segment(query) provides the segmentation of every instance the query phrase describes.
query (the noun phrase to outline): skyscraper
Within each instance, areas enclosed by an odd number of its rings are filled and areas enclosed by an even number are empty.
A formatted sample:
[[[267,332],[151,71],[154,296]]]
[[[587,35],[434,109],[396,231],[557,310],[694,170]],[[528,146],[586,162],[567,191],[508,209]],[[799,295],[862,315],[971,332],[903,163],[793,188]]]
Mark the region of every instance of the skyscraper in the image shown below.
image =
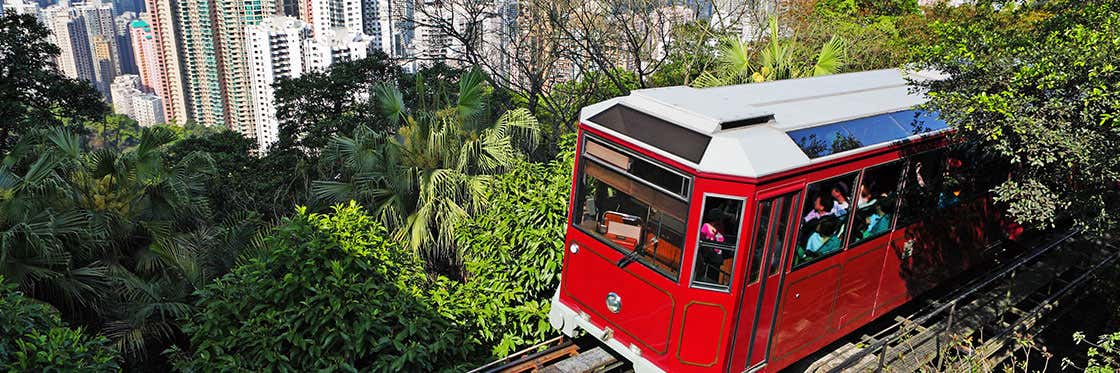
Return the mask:
[[[155,56],[158,84],[152,88],[156,89],[155,94],[161,98],[163,106],[164,117],[167,122],[175,121],[181,125],[186,123],[188,119],[188,104],[184,89],[182,69],[178,52],[181,48],[178,36],[175,10],[178,5],[178,0],[146,0],[147,16],[147,21],[157,45]]]
[[[275,0],[223,0],[217,2],[217,17],[221,20],[217,26],[218,49],[220,72],[225,96],[224,117],[228,128],[249,137],[255,136],[252,124],[252,111],[250,99],[249,63],[248,56],[245,52],[245,28],[259,24],[263,18],[276,13]]]
[[[91,51],[93,71],[94,75],[93,84],[104,95],[109,96],[109,87],[112,83],[114,78],[121,73],[121,69],[116,40],[115,22],[112,4],[91,2],[73,5],[74,10],[78,12],[84,22]]]
[[[262,152],[278,140],[278,122],[275,108],[273,83],[282,78],[296,78],[307,72],[324,69],[335,63],[365,58],[373,39],[367,35],[342,28],[336,28],[313,33],[311,24],[289,17],[268,17],[258,25],[246,29],[247,52],[251,62],[252,136],[256,138],[258,148]]]
[[[249,95],[248,61],[244,51],[245,47],[244,31],[245,27],[258,24],[263,17],[275,13],[276,0],[182,0],[178,7],[179,28],[182,32],[182,51],[187,95],[190,99],[192,118],[206,126],[224,126],[252,137]]]
[[[247,50],[251,63],[251,92],[254,135],[259,151],[263,153],[270,145],[278,140],[278,124],[274,99],[274,90],[272,84],[278,79],[299,77],[304,70],[303,43],[311,34],[311,28],[308,23],[289,17],[267,17],[258,25],[247,28],[246,33]]]
[[[135,60],[135,56],[133,55],[129,24],[138,18],[137,14],[132,12],[125,12],[115,17],[116,46],[118,53],[120,69],[122,74],[137,74],[138,71]]]
[[[131,21],[128,26],[130,37],[132,43],[131,47],[132,53],[135,57],[139,78],[142,86],[148,91],[157,93],[166,91],[166,88],[162,86],[163,82],[160,78],[158,59],[159,45],[154,33],[148,23],[140,19]]]
[[[95,78],[91,50],[86,25],[80,14],[71,8],[56,5],[43,10],[43,17],[50,32],[49,40],[60,48],[60,53],[56,60],[56,64],[61,72],[68,77],[95,83]]]

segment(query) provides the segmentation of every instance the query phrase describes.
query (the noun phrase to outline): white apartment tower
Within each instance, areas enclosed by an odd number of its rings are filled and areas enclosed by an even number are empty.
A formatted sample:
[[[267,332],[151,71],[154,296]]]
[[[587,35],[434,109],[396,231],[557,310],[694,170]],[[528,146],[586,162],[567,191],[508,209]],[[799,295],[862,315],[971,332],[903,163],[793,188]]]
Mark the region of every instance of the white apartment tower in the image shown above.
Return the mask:
[[[263,19],[260,24],[246,28],[246,50],[249,57],[251,78],[253,129],[252,137],[256,138],[258,148],[262,153],[278,140],[279,123],[276,117],[273,83],[282,78],[295,78],[314,70],[322,70],[335,63],[365,58],[372,40],[369,36],[342,28],[313,31],[314,27],[308,23],[289,17],[272,16]]]
[[[311,28],[309,24],[294,18],[274,16],[265,18],[260,24],[246,28],[246,48],[250,63],[253,124],[257,146],[261,153],[266,151],[267,147],[278,140],[278,124],[275,105],[273,83],[282,78],[292,78],[300,76],[304,70],[303,43],[311,35]]]
[[[164,115],[162,109],[163,105],[161,99],[154,95],[145,93],[141,93],[133,96],[131,101],[133,117],[142,127],[148,127],[163,123]]]
[[[110,88],[111,95],[111,99],[113,103],[113,111],[118,114],[133,117],[132,102],[133,97],[142,93],[138,88],[141,84],[139,75],[121,75],[116,77]]]

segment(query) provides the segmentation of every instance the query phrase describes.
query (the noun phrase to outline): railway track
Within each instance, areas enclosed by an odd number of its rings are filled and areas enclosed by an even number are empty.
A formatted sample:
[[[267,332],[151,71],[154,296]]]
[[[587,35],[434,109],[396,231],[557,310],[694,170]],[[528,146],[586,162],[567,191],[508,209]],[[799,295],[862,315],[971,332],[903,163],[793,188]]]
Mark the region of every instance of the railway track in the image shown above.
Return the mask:
[[[1067,231],[1044,240],[995,265],[990,271],[955,286],[956,290],[924,300],[922,304],[907,308],[914,311],[904,316],[901,310],[898,315],[877,321],[807,358],[790,369],[811,372],[888,371],[895,372],[965,370],[976,367],[990,372],[1008,355],[1015,333],[1032,333],[1045,327],[1064,306],[1075,301],[1094,273],[1120,258],[1120,247],[1081,239],[1076,231]],[[628,364],[601,347],[594,338],[586,335],[578,339],[554,338],[478,368],[471,372],[619,372],[628,370]]]
[[[469,373],[488,373],[495,372],[510,373],[531,372],[554,373],[563,372],[609,372],[620,371],[625,368],[625,363],[597,344],[593,337],[588,336],[572,339],[561,336],[553,338],[500,359],[475,369]]]
[[[889,371],[893,372],[993,370],[1013,352],[1016,334],[1027,335],[1044,328],[1065,305],[1073,304],[1095,272],[1108,266],[1120,256],[1120,249],[1112,245],[1080,239],[1076,231],[1069,231],[1031,248],[990,272],[972,280],[949,294],[924,301],[925,305],[908,316],[901,315],[876,323],[865,333],[857,332],[803,361],[799,368],[809,372]]]

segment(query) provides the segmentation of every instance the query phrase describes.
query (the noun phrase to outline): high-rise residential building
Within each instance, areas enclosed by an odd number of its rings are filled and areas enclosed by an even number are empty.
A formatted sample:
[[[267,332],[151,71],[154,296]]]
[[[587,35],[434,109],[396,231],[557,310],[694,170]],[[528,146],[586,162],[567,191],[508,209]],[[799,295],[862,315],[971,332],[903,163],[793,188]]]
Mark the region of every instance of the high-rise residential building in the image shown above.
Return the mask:
[[[115,28],[116,24],[111,3],[88,2],[76,3],[71,7],[79,13],[86,26],[88,41],[90,45],[94,75],[93,85],[104,95],[109,96],[109,86],[115,77],[121,73],[121,68],[119,58],[116,38],[117,34]]]
[[[182,0],[178,2],[177,13],[178,29],[181,33],[181,44],[179,50],[181,54],[185,95],[190,103],[190,118],[205,125],[225,125],[224,106],[220,76],[220,63],[217,42],[215,35],[216,25],[215,4],[210,0]]]
[[[163,105],[160,98],[154,95],[145,93],[141,93],[132,97],[132,108],[133,118],[143,127],[149,127],[158,124],[164,123],[164,114],[162,110]]]
[[[133,97],[142,93],[139,89],[140,83],[140,77],[136,75],[127,74],[116,77],[110,88],[111,95],[111,99],[113,103],[113,109],[114,113],[120,114],[133,117],[132,102]]]
[[[304,42],[305,71],[326,69],[333,64],[362,59],[368,56],[369,47],[373,42],[373,38],[363,33],[337,28],[328,33],[314,35],[312,39]]]
[[[393,58],[405,58],[413,55],[412,46],[415,34],[414,11],[415,2],[411,0],[378,0],[377,7],[380,34],[371,36],[380,36],[380,48],[389,56]]]
[[[353,33],[363,33],[363,19],[362,0],[307,0],[310,4],[310,19],[306,21],[312,24],[314,33],[326,33],[335,28],[341,28]]]
[[[370,36],[342,28],[336,28],[313,33],[313,25],[290,17],[268,17],[260,24],[246,29],[247,50],[251,63],[253,134],[248,135],[256,138],[258,148],[263,152],[278,139],[279,126],[275,109],[273,83],[282,78],[296,78],[307,72],[324,69],[336,63],[365,58],[373,41]]]
[[[133,52],[129,25],[132,21],[138,19],[137,13],[131,12],[123,12],[115,18],[116,46],[118,51],[119,63],[122,74],[137,74],[139,73]]]
[[[382,49],[381,45],[382,41],[381,24],[380,14],[379,10],[380,0],[361,0],[362,24],[362,33],[373,38],[371,46],[372,50],[378,50]]]
[[[149,24],[141,19],[137,19],[128,24],[130,38],[132,42],[131,49],[134,56],[141,84],[144,89],[149,92],[157,93],[166,91],[166,89],[162,86],[163,82],[160,78],[160,74],[158,60],[159,44],[157,39]]]
[[[56,59],[56,65],[65,76],[94,83],[95,77],[91,50],[86,25],[80,13],[71,8],[55,5],[43,10],[43,17],[50,32],[49,40],[60,48],[60,53]]]
[[[248,137],[254,137],[252,125],[252,112],[250,98],[249,63],[245,48],[245,39],[244,35],[246,27],[257,25],[264,17],[276,14],[275,0],[225,0],[218,1],[217,16],[220,21],[217,28],[219,63],[225,99],[224,116],[227,127]]]
[[[300,77],[304,69],[303,44],[311,36],[311,28],[309,24],[292,17],[275,17],[267,17],[258,25],[246,29],[247,52],[250,58],[253,120],[254,134],[259,151],[263,153],[270,145],[278,140],[278,124],[274,99],[273,83],[279,79]]]
[[[179,5],[179,0],[146,0],[147,17],[146,21],[149,25],[157,46],[155,54],[155,60],[158,84],[153,83],[156,95],[161,98],[163,106],[163,112],[166,122],[175,121],[181,125],[186,123],[189,117],[187,97],[184,90],[183,69],[178,51],[182,49],[180,41],[176,18],[177,14],[176,9]]]
[[[252,137],[251,110],[249,99],[250,87],[244,33],[246,27],[258,24],[263,17],[275,13],[276,0],[181,0],[178,7],[179,28],[182,32],[182,52],[187,95],[190,99],[192,118],[202,124],[224,126]]]

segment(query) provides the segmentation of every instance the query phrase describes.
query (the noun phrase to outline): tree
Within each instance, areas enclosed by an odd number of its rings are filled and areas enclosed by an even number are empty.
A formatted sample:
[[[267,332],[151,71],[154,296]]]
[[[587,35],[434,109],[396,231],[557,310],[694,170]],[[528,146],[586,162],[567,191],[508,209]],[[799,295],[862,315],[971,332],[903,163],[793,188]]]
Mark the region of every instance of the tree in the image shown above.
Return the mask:
[[[184,329],[192,342],[192,350],[176,350],[176,366],[183,370],[254,370],[298,371],[321,370],[382,371],[426,371],[461,370],[470,361],[475,340],[459,323],[443,316],[437,305],[428,300],[429,283],[417,258],[399,247],[384,228],[354,202],[334,207],[331,214],[313,214],[303,208],[270,233],[265,242],[269,254],[252,260],[200,291],[199,306]]]
[[[560,156],[547,164],[517,161],[507,173],[497,177],[485,197],[491,203],[486,211],[465,222],[456,232],[457,245],[462,248],[467,276],[462,284],[446,284],[447,294],[434,299],[459,315],[455,318],[468,321],[477,338],[497,357],[503,357],[522,348],[542,341],[555,334],[548,321],[550,299],[558,287],[563,255],[563,248],[574,153],[574,136],[566,136]]]
[[[193,291],[225,272],[248,245],[256,226],[253,219],[214,224],[205,192],[205,176],[213,173],[213,160],[203,153],[193,152],[171,162],[164,151],[177,138],[168,128],[156,127],[144,130],[136,147],[125,151],[107,148],[87,153],[80,149],[78,135],[57,128],[41,143],[24,146],[34,151],[9,156],[0,172],[0,270],[30,296],[56,305],[67,319],[100,331],[111,338],[131,364],[159,364],[146,354],[154,345],[161,352],[164,346],[182,342],[178,325],[189,309]]]
[[[841,38],[834,37],[822,45],[815,56],[811,56],[792,39],[781,37],[777,20],[771,17],[769,25],[769,40],[762,46],[760,51],[752,50],[752,44],[745,40],[735,38],[727,39],[723,42],[714,71],[702,73],[694,82],[693,86],[706,87],[827,75],[838,72],[843,65],[847,46]]]
[[[372,89],[375,85],[386,82],[396,82],[400,74],[399,69],[380,51],[365,59],[336,64],[323,71],[312,72],[295,79],[282,79],[275,84],[277,116],[280,122],[279,141],[274,147],[296,149],[314,154],[324,147],[332,135],[339,133],[350,133],[360,124],[379,130],[389,130],[389,123],[379,116],[372,98]],[[268,149],[259,149],[264,153]]]
[[[43,371],[48,370],[71,371],[118,371],[119,356],[111,347],[109,341],[103,336],[88,336],[81,328],[71,329],[60,318],[57,311],[49,306],[26,297],[16,291],[17,286],[6,282],[0,275],[0,366],[16,371]]]
[[[991,153],[1011,164],[1009,179],[994,189],[995,199],[1006,207],[1016,221],[1033,226],[1049,226],[1060,218],[1070,218],[1080,226],[1099,232],[1106,232],[1116,226],[1117,218],[1112,212],[1120,207],[1120,156],[1117,151],[1120,140],[1120,122],[1115,114],[1120,107],[1120,73],[1115,58],[1120,52],[1120,8],[1116,3],[1068,0],[1000,9],[982,8],[969,23],[938,24],[935,31],[944,40],[922,49],[916,67],[940,70],[947,75],[946,79],[917,82],[918,87],[929,92],[928,110],[935,111],[956,129],[959,140]]]
[[[66,78],[53,69],[51,62],[59,53],[59,49],[47,39],[49,31],[32,16],[8,12],[0,15],[0,119],[0,154],[6,152],[34,129],[42,129],[62,125],[77,129],[82,126],[82,122],[100,119],[109,111],[98,93],[89,83]]]
[[[538,143],[537,121],[524,109],[511,110],[494,119],[490,114],[487,88],[480,70],[470,70],[461,77],[455,98],[427,98],[426,103],[453,103],[448,106],[407,108],[401,91],[390,85],[382,84],[375,91],[381,114],[388,120],[402,126],[394,135],[385,134],[359,127],[351,137],[336,135],[324,153],[323,161],[338,166],[338,178],[314,181],[312,191],[317,198],[330,201],[358,200],[373,210],[375,215],[409,248],[427,258],[437,271],[450,270],[453,276],[461,256],[454,248],[453,229],[464,220],[484,210],[487,202],[481,197],[494,177]]]

